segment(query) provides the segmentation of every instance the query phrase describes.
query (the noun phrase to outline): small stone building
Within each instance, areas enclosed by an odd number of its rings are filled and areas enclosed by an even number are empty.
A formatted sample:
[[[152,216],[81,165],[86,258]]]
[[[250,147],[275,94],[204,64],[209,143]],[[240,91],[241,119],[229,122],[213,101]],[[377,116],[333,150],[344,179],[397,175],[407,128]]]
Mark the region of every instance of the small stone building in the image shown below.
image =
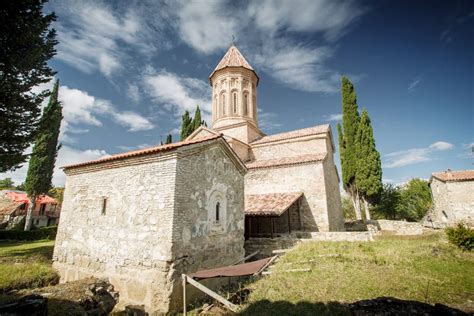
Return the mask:
[[[238,49],[233,44],[211,74],[209,78],[212,89],[212,129],[202,126],[187,138],[189,140],[215,135],[223,134],[226,140],[246,165],[248,172],[245,177],[246,211],[246,237],[271,237],[275,234],[286,233],[296,230],[308,232],[327,231],[344,231],[344,220],[341,204],[338,173],[333,158],[335,149],[330,125],[321,125],[267,136],[259,129],[257,89],[260,78]]]
[[[54,266],[59,272],[62,282],[80,279],[89,276],[106,277],[120,293],[119,308],[129,304],[144,305],[147,312],[165,312],[178,309],[181,305],[181,274],[232,264],[244,257],[244,176],[246,168],[222,136],[211,135],[198,140],[181,142],[107,157],[63,168],[67,176],[61,217],[53,256]]]
[[[433,173],[430,180],[430,184],[433,200],[433,210],[430,214],[431,219],[434,223],[442,226],[447,225],[451,225],[462,222],[474,227],[474,170],[452,171],[448,169],[447,171]]]

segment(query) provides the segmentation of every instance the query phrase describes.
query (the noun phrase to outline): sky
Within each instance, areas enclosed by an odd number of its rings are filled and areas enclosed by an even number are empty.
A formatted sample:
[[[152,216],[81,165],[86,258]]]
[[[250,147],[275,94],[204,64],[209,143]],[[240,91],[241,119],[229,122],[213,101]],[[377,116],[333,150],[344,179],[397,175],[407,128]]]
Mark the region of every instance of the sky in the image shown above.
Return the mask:
[[[157,145],[170,133],[178,141],[181,116],[186,109],[192,111],[200,104],[205,119],[210,123],[211,93],[208,77],[227,50],[234,35],[236,45],[259,75],[260,80],[257,92],[260,127],[267,135],[322,124],[330,123],[338,149],[336,124],[341,120],[340,78],[347,75],[355,85],[360,110],[367,108],[372,121],[377,148],[381,155],[384,183],[401,184],[414,177],[428,179],[431,173],[448,169],[473,169],[474,119],[474,1],[353,1],[322,0],[196,1],[85,1],[49,0],[43,11],[56,13],[58,20],[53,25],[58,35],[57,55],[49,62],[61,84],[59,96],[63,106],[63,119],[60,138],[62,147],[58,155],[53,182],[56,186],[64,185],[65,175],[58,167],[126,151]],[[1,177],[11,177],[17,185],[24,181],[27,169],[26,165]],[[336,162],[340,174],[339,155],[336,149]],[[52,82],[36,89],[52,88]]]

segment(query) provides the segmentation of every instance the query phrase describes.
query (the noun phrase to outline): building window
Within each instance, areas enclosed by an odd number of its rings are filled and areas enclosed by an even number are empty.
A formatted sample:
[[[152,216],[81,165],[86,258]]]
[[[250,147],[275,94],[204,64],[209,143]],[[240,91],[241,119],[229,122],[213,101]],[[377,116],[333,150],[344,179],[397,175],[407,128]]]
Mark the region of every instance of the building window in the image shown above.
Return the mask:
[[[223,116],[227,115],[226,114],[226,110],[225,97],[225,93],[223,93],[225,92],[221,93],[221,101],[220,99],[221,107],[221,111]]]
[[[104,215],[106,214],[107,202],[107,198],[103,198],[102,201],[102,207],[101,214]]]
[[[217,95],[215,95],[214,100],[214,112],[216,116],[217,119],[219,117],[218,108],[218,99]]]
[[[40,215],[44,215],[45,213],[46,205],[47,204],[44,203],[40,204],[39,216]]]
[[[237,92],[234,91],[232,94],[232,100],[233,114],[237,114]]]
[[[25,210],[26,209],[26,205],[28,204],[25,203],[20,206],[20,210]]]
[[[243,115],[246,116],[248,115],[248,94],[246,93],[244,93],[243,98]]]
[[[215,222],[217,222],[218,223],[220,219],[220,202],[218,202],[216,203],[215,212]]]

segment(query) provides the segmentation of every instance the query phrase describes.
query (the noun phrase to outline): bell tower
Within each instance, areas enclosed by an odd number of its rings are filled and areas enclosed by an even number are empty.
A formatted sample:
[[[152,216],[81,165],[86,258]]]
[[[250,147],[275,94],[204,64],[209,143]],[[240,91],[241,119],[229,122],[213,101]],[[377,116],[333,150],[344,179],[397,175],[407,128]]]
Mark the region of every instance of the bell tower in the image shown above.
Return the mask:
[[[239,140],[247,144],[256,139],[264,135],[258,128],[257,109],[257,88],[259,81],[259,77],[235,45],[233,43],[212,73],[209,78],[212,89],[212,129]]]

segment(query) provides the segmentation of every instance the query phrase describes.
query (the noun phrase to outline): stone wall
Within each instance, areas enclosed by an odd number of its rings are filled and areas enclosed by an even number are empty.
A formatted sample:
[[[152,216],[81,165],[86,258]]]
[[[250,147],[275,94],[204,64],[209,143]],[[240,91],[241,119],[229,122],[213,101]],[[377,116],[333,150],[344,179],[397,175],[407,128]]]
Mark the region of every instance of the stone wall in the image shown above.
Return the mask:
[[[389,220],[378,220],[374,221],[369,221],[368,226],[372,225],[377,230],[383,232],[388,232],[392,233],[396,235],[419,235],[423,234],[426,230],[422,224],[418,222],[412,222]]]
[[[474,225],[474,181],[450,182],[443,182],[433,177],[430,185],[433,198],[434,207],[433,212],[430,213],[433,222],[442,224],[451,225],[461,222],[465,222],[470,225]]]
[[[344,216],[341,204],[341,200],[339,184],[339,180],[336,167],[333,160],[333,155],[331,150],[323,162],[324,175],[326,190],[329,227],[329,231],[344,231]]]
[[[255,159],[258,160],[271,159],[287,157],[294,157],[308,154],[325,153],[327,148],[326,142],[327,142],[326,134],[315,136],[314,135],[300,138],[257,145],[252,145],[252,152]]]
[[[131,304],[152,306],[167,310],[171,289],[167,281],[170,269],[172,240],[171,238],[174,203],[175,173],[177,162],[175,157],[168,155],[161,160],[157,159],[153,162],[100,170],[94,172],[69,174],[66,181],[63,205],[53,256],[53,265],[60,274],[62,282],[76,280],[91,276],[108,278],[120,293],[120,304]],[[103,198],[107,198],[105,212],[102,212]]]
[[[314,162],[305,164],[268,168],[253,169],[249,171],[245,177],[245,186],[246,194],[262,194],[273,193],[296,192],[303,192],[304,196],[300,200],[300,206],[302,229],[309,231],[327,231],[329,227],[327,208],[327,201],[323,166],[321,162]]]

